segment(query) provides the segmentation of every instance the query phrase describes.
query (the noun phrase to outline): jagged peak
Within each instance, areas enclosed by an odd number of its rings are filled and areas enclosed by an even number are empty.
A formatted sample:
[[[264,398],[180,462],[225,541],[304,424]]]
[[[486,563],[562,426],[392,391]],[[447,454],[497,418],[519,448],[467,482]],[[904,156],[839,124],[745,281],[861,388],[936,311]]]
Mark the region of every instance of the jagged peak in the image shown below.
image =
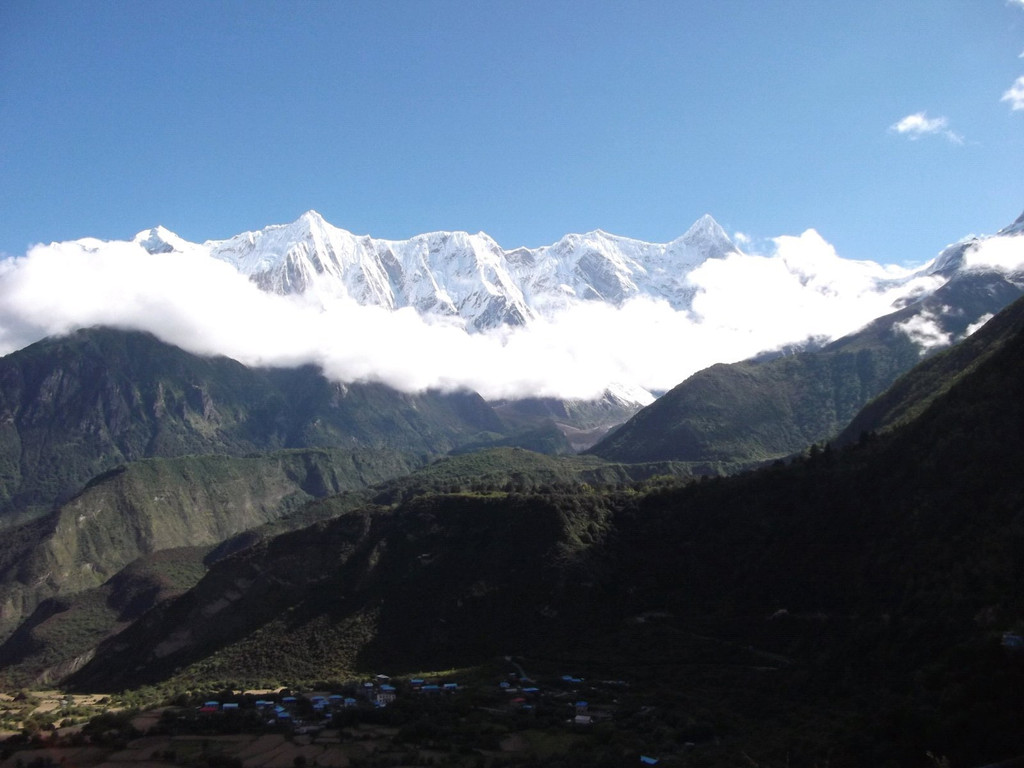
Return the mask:
[[[717,222],[712,215],[705,213],[694,222],[681,239],[685,240],[702,239],[708,239],[725,240],[731,243],[730,239],[723,228]]]
[[[313,209],[309,209],[298,218],[295,223],[299,223],[299,222],[311,224],[322,225],[327,223],[323,216],[320,213]]]
[[[134,236],[133,241],[152,254],[182,251],[186,241],[160,224],[147,230],[143,230]]]
[[[676,242],[698,250],[707,258],[720,258],[726,254],[737,250],[735,244],[717,221],[710,214],[706,213],[699,217],[694,223]]]
[[[289,224],[283,225],[284,229],[292,231],[313,232],[319,232],[335,228],[327,222],[321,214],[315,210],[311,209],[302,214],[295,220]]]

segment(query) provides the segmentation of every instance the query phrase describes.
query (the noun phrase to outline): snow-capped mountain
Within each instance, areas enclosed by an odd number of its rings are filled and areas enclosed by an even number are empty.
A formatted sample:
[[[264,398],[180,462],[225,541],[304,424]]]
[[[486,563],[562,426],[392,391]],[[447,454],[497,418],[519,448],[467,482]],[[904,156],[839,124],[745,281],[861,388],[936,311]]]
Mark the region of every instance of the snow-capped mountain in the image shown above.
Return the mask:
[[[230,264],[268,293],[350,298],[359,304],[394,309],[410,307],[423,317],[461,322],[470,332],[525,324],[591,300],[617,306],[637,296],[663,300],[674,310],[689,310],[700,287],[692,275],[710,262],[742,253],[710,214],[702,216],[679,238],[664,244],[649,243],[600,231],[566,235],[553,245],[505,250],[485,233],[431,232],[400,241],[358,236],[330,224],[313,210],[292,222],[201,244],[189,243],[161,226],[139,233],[133,240],[151,253],[200,252]],[[992,237],[970,237],[953,244],[921,268],[894,274],[873,263],[863,262],[863,276],[872,292],[887,294],[894,308],[914,302],[960,271],[978,268],[976,256],[994,241],[1005,242],[1024,232],[1024,215]],[[815,284],[820,264],[786,260],[787,266],[805,284]],[[1001,265],[1000,272],[1016,272],[1013,266]]]
[[[683,236],[665,244],[649,243],[600,231],[567,235],[549,246],[505,250],[484,233],[434,232],[399,241],[353,235],[309,211],[296,221],[201,244],[188,242],[160,226],[140,233],[130,242],[86,239],[37,247],[0,269],[0,347],[14,350],[45,336],[100,324],[151,331],[163,340],[201,354],[224,354],[251,366],[316,364],[338,382],[379,381],[404,391],[469,389],[494,402],[527,402],[506,408],[510,418],[554,417],[570,409],[580,428],[598,416],[635,409],[712,364],[791,354],[835,341],[881,320],[924,353],[955,342],[976,329],[1024,289],[1024,216],[993,236],[966,238],[918,269],[844,259],[815,231],[775,238],[770,254],[742,253],[710,215],[700,218]],[[565,406],[602,400],[607,410]],[[302,294],[303,301],[281,300],[277,295]]]
[[[135,241],[153,254],[202,248],[212,257],[230,263],[264,290],[280,294],[303,293],[349,297],[359,303],[393,309],[411,307],[424,316],[459,318],[471,332],[507,325],[520,325],[583,301],[599,301],[619,305],[636,295],[664,299],[675,309],[688,308],[694,292],[686,275],[705,261],[738,251],[712,216],[704,215],[681,237],[667,244],[654,244],[597,231],[565,236],[554,245],[505,251],[485,233],[433,232],[399,242],[356,235],[331,225],[312,210],[290,224],[270,226],[258,232],[246,232],[226,240],[191,245],[161,227],[137,234]]]

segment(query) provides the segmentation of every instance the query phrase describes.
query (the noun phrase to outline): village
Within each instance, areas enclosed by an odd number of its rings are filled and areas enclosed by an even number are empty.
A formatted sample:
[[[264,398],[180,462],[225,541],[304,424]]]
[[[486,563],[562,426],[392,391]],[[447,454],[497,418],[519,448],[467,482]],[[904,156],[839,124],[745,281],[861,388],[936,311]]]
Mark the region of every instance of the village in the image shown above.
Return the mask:
[[[588,680],[570,673],[532,680],[517,663],[507,660],[507,669],[486,679],[477,674],[393,678],[383,673],[323,690],[224,691],[192,701],[183,699],[143,712],[102,714],[83,726],[63,728],[27,740],[23,735],[9,737],[0,753],[0,768],[72,764],[80,766],[150,765],[241,766],[259,768],[302,766],[469,766],[491,768],[523,764],[544,765],[548,760],[574,754],[581,761],[550,763],[561,765],[596,765],[597,754],[629,756],[628,764],[677,765],[677,757],[694,749],[695,743],[678,740],[643,750],[633,738],[623,739],[615,720],[645,718],[651,709],[623,703],[631,687],[623,680]]]

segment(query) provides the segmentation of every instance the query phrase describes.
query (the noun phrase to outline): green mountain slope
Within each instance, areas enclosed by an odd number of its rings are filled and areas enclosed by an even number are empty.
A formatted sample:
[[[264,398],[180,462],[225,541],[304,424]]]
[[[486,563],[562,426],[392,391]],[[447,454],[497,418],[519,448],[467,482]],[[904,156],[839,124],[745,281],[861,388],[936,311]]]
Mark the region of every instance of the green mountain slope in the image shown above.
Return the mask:
[[[32,613],[0,647],[0,680],[10,687],[49,685],[67,676],[91,659],[94,649],[101,641],[124,628],[155,605],[179,595],[196,584],[206,572],[205,560],[210,547],[187,547],[153,552],[134,561],[101,586],[42,600]]]
[[[7,531],[0,549],[0,637],[5,636],[47,598],[65,596],[100,585],[138,557],[161,550],[201,546],[209,548],[245,530],[278,519],[309,500],[368,485],[408,472],[416,460],[394,452],[319,449],[286,451],[250,457],[204,456],[143,460],[120,467],[96,478],[78,495],[45,517]]]
[[[958,344],[921,363],[899,379],[886,391],[863,408],[836,440],[836,444],[844,445],[859,439],[863,433],[887,431],[914,419],[962,378],[975,370],[1024,329],[1024,320],[1018,312],[1004,312],[994,318],[974,334]]]
[[[598,443],[590,452],[613,461],[673,460],[709,464],[724,473],[789,456],[837,435],[867,403],[885,391],[900,376],[922,360],[921,348],[897,327],[917,318],[934,318],[953,339],[963,335],[973,320],[998,311],[1021,295],[1021,288],[998,273],[965,273],[955,277],[928,298],[875,321],[860,331],[817,350],[726,365],[719,364],[691,376]]]
[[[48,339],[0,359],[0,525],[48,512],[54,502],[66,500],[91,478],[120,464],[148,457],[220,453],[234,455],[285,448],[326,447],[388,449],[428,455],[441,454],[483,434],[503,433],[503,424],[479,396],[465,393],[406,395],[379,384],[337,385],[312,368],[272,370],[249,369],[228,358],[198,358],[146,334],[93,328],[61,338]]]
[[[616,465],[594,457],[553,457],[512,447],[444,458],[414,472],[370,486],[371,481],[399,473],[402,458],[385,454],[374,465],[365,451],[347,455],[339,451],[290,451],[253,458],[199,457],[142,460],[98,479],[83,493],[50,518],[11,530],[13,543],[0,555],[0,589],[7,631],[18,628],[0,649],[0,678],[13,685],[52,680],[77,668],[96,644],[166,597],[167,591],[139,587],[138,573],[159,564],[164,572],[175,568],[195,578],[180,588],[190,587],[203,575],[190,564],[197,558],[207,565],[291,531],[340,516],[374,503],[389,505],[424,495],[468,493],[494,487],[527,491],[579,488],[582,484],[608,486],[680,473],[681,468],[672,464]],[[306,504],[301,501],[330,494],[330,498]],[[133,607],[130,616],[118,607],[124,604]]]
[[[928,750],[958,765],[983,764],[1023,753],[1023,659],[1001,646],[1003,631],[1024,629],[1024,475],[1024,335],[1017,332],[1024,304],[1015,304],[987,338],[996,350],[903,427],[844,450],[815,451],[805,459],[722,480],[613,490],[590,488],[414,494],[387,506],[367,507],[267,541],[222,561],[189,593],[152,611],[103,646],[73,679],[75,685],[115,687],[181,675],[193,680],[290,681],[361,671],[410,672],[512,653],[652,681],[667,708],[700,712],[714,727],[718,764],[740,764],[745,754],[763,764],[919,765]]]

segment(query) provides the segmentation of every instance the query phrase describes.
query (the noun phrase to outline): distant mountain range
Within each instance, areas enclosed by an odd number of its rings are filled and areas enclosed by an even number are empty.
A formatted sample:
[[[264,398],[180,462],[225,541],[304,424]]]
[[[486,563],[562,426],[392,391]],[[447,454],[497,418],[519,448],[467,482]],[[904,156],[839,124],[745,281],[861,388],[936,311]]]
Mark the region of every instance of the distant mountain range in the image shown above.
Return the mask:
[[[350,298],[361,304],[393,309],[411,308],[424,317],[458,319],[470,332],[526,324],[583,302],[599,302],[618,306],[638,296],[666,301],[675,310],[693,310],[693,299],[700,289],[690,276],[707,263],[742,253],[711,215],[701,216],[682,237],[662,245],[596,231],[567,235],[551,246],[505,250],[484,233],[433,232],[399,242],[357,235],[331,225],[313,210],[288,225],[271,225],[259,231],[242,233],[226,240],[191,243],[161,227],[138,233],[133,241],[151,253],[198,252],[230,264],[266,291],[282,295],[295,294]],[[895,308],[936,289],[957,272],[974,268],[968,256],[989,238],[972,237],[951,246],[918,269],[895,272],[869,262],[858,263],[862,278],[876,292],[889,294]],[[805,283],[818,281],[815,264],[793,261],[786,266]],[[1020,219],[994,237],[1008,237],[1021,233]],[[815,336],[813,318],[808,318],[808,337]],[[736,321],[757,323],[756,317]]]
[[[505,251],[485,233],[439,232],[424,234],[405,241],[390,241],[355,235],[331,225],[313,210],[294,222],[199,245],[187,242],[161,227],[139,233],[134,240],[151,253],[201,251],[233,265],[266,291],[281,294],[308,294],[351,298],[362,304],[395,309],[409,307],[426,316],[461,319],[470,331],[522,324],[585,300],[619,304],[638,295],[664,299],[675,308],[688,307],[694,291],[685,276],[700,264],[738,251],[714,218],[705,214],[681,237],[667,244],[653,244],[600,232],[566,236],[553,245],[535,249],[521,248]]]

